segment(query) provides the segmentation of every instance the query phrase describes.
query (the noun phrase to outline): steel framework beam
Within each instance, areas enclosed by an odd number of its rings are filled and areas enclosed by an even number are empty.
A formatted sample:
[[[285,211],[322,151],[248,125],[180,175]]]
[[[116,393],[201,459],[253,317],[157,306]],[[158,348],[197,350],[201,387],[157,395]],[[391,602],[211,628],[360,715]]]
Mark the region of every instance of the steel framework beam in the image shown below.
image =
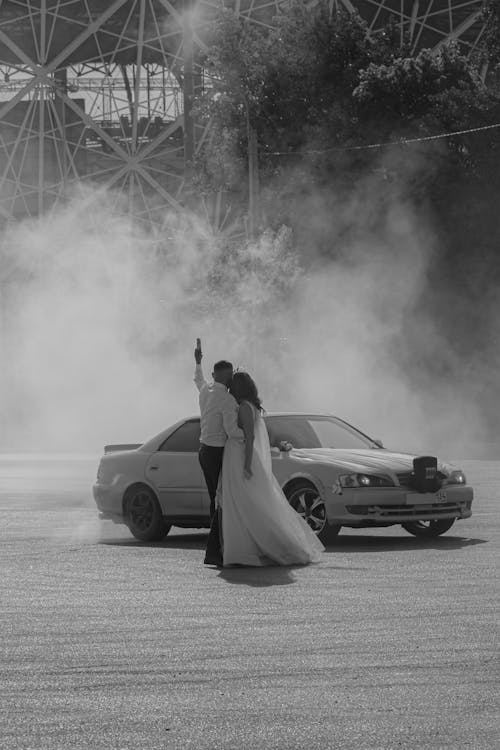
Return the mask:
[[[214,11],[214,0],[0,0],[0,217],[7,218],[36,215],[58,205],[79,184],[89,182],[107,188],[121,206],[125,195],[130,212],[147,222],[160,220],[171,209],[177,210],[183,205],[186,183],[194,157],[210,131],[196,127],[191,111],[193,96],[204,75],[197,61],[198,52],[205,49],[204,30]],[[483,30],[480,13],[481,0],[303,0],[309,7],[326,2],[331,12],[341,9],[359,13],[366,21],[369,35],[376,35],[391,18],[399,24],[402,39],[409,39],[414,49],[425,46],[435,49],[452,40],[458,41],[466,53],[475,53]],[[277,13],[287,0],[224,0],[239,17],[264,29],[272,27]]]

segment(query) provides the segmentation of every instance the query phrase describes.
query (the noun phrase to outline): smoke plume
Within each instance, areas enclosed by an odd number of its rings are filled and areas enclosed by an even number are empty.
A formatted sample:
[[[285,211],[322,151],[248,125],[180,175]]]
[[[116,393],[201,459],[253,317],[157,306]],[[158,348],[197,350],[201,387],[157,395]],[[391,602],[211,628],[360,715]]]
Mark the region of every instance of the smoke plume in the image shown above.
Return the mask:
[[[167,217],[162,233],[152,236],[123,214],[113,211],[105,193],[80,194],[52,215],[9,226],[0,237],[1,338],[2,364],[0,407],[1,424],[0,449],[11,451],[99,451],[106,442],[139,442],[184,416],[197,413],[197,396],[192,380],[195,337],[202,337],[205,373],[209,377],[213,361],[225,357],[254,374],[266,408],[336,413],[393,448],[421,451],[443,450],[447,456],[484,433],[478,395],[461,375],[460,364],[424,300],[437,239],[409,202],[395,195],[384,207],[376,203],[377,178],[362,181],[351,195],[336,200],[333,212],[325,217],[321,195],[308,195],[303,211],[314,212],[322,231],[327,223],[335,252],[328,258],[314,254],[314,246],[296,250],[286,227],[265,234],[252,244],[228,244],[199,220],[187,215]],[[435,372],[435,361],[446,372]]]

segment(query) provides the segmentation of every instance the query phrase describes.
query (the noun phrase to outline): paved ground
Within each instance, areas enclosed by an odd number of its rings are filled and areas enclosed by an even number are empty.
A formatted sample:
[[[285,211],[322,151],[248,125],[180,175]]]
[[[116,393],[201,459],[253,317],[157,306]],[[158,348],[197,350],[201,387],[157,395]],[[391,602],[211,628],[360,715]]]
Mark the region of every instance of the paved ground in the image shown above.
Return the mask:
[[[500,462],[463,462],[476,493],[473,519],[458,522],[445,536],[432,542],[418,542],[399,528],[361,533],[343,531],[320,565],[306,568],[220,571],[202,566],[204,532],[174,533],[162,544],[137,544],[124,527],[98,522],[87,488],[95,469],[84,462],[40,462],[36,466],[21,460],[0,464],[0,572],[0,745],[3,750],[148,750],[179,749],[284,750],[458,748],[500,748],[498,684],[498,555],[500,536]]]

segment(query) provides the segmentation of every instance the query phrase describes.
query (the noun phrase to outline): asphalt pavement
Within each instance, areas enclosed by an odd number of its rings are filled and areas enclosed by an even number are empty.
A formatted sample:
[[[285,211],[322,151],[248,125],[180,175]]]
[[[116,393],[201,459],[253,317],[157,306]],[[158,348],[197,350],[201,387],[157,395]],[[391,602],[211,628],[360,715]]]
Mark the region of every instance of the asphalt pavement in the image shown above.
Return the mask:
[[[82,458],[29,459],[18,456],[0,461],[0,747],[4,750],[229,750],[289,750],[496,749],[500,747],[498,633],[499,611],[500,461],[462,461],[475,495],[472,518],[458,522],[443,537],[429,541],[416,540],[399,527],[369,531],[343,530],[318,565],[306,567],[220,570],[202,565],[206,532],[173,530],[163,543],[146,544],[135,541],[125,527],[99,521],[89,490],[97,465]]]

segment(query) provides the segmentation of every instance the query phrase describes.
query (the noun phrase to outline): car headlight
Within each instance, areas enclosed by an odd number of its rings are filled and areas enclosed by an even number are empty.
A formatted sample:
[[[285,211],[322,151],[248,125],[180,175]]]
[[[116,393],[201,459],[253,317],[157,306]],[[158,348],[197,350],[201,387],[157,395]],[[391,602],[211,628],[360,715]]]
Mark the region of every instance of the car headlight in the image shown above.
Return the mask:
[[[466,484],[466,477],[462,470],[452,470],[447,479],[447,484]]]
[[[391,477],[384,475],[371,475],[359,473],[340,475],[338,480],[341,487],[345,488],[378,487],[384,487],[395,486],[395,484]]]

